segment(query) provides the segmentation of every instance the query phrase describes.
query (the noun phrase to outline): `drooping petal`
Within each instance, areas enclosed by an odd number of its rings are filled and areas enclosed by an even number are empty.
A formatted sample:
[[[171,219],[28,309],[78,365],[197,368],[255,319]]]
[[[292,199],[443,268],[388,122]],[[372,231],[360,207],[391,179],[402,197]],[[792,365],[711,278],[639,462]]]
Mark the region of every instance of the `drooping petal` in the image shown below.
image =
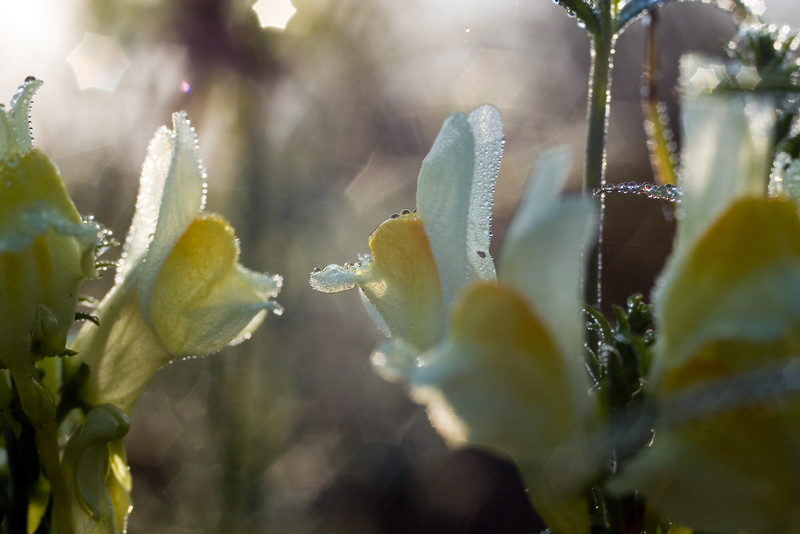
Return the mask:
[[[312,274],[310,282],[314,289],[327,292],[341,291],[358,286],[385,323],[392,337],[400,338],[420,350],[427,350],[441,338],[444,316],[439,273],[420,215],[416,213],[405,213],[396,218],[385,221],[370,236],[369,244],[372,255],[371,260],[365,263],[346,266],[330,266]]]
[[[150,310],[150,294],[162,264],[169,255],[173,247],[201,211],[205,200],[205,172],[201,161],[195,132],[184,112],[173,113],[173,132],[166,144],[163,132],[158,132],[151,148],[162,152],[151,154],[155,173],[162,172],[166,157],[169,161],[169,168],[163,182],[163,191],[158,209],[158,219],[139,280],[139,302],[146,322],[151,325]],[[153,179],[152,185],[156,187],[161,179],[156,175]]]
[[[128,417],[115,406],[104,404],[92,409],[70,439],[64,454],[65,475],[71,486],[71,500],[73,528],[78,532],[90,534],[122,534],[126,531],[127,517],[131,507],[131,478],[121,439],[127,434],[130,424]]]
[[[506,233],[498,262],[501,282],[519,290],[547,325],[565,355],[570,355],[572,383],[580,389],[572,393],[579,399],[590,387],[580,357],[583,332],[579,299],[584,262],[583,253],[597,227],[597,212],[589,198],[558,199],[566,177],[569,163],[569,152],[555,151],[543,156],[533,170],[519,207]]]
[[[280,308],[270,298],[276,296],[282,283],[280,277],[255,273],[238,265],[239,252],[234,231],[223,218],[215,215],[204,215],[195,219],[174,246],[163,263],[153,286],[150,302],[150,315],[154,329],[162,343],[174,357],[201,356],[215,352],[256,328],[267,310]]]
[[[478,445],[511,457],[519,466],[531,493],[535,505],[551,527],[567,532],[584,532],[588,526],[585,502],[577,507],[584,513],[562,518],[564,508],[574,509],[575,496],[602,462],[602,452],[584,441],[585,422],[575,411],[581,399],[574,397],[570,366],[547,325],[518,292],[502,285],[478,282],[471,285],[456,302],[452,311],[450,329],[443,343],[421,357],[422,365],[416,368],[412,380],[412,395],[428,406],[431,421],[451,444]]]

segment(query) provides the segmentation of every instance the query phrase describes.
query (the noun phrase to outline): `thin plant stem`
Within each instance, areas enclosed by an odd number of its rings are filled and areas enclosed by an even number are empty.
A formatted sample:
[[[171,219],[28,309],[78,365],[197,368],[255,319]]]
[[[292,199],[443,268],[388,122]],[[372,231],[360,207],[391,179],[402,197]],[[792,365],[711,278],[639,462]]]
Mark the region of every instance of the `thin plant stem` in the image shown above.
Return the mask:
[[[598,31],[590,34],[591,44],[591,60],[590,83],[588,99],[588,122],[584,182],[583,186],[584,192],[589,194],[605,185],[606,149],[606,141],[610,99],[611,70],[613,57],[615,38],[613,31],[613,22],[611,0],[600,0],[599,5],[600,24]],[[586,304],[599,309],[601,305],[601,251],[604,199],[602,195],[594,197],[600,215],[600,219],[597,237],[588,254],[586,274],[583,290],[583,297]],[[597,337],[591,330],[588,341],[591,348],[596,348]]]
[[[49,481],[53,500],[53,521],[59,534],[69,534],[73,532],[68,499],[68,492],[61,467],[58,440],[58,426],[56,422],[56,413],[55,400],[50,392],[39,380],[34,365],[26,360],[9,364],[9,370],[19,393],[22,408],[32,425],[35,433],[35,439],[43,469]]]

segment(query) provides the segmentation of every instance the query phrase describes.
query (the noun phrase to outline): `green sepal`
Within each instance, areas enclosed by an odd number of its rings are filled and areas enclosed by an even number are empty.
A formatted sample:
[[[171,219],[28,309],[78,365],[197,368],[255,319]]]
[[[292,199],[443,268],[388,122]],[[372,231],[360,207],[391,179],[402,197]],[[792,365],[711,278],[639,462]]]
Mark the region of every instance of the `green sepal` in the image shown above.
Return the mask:
[[[121,441],[130,428],[129,418],[121,409],[109,404],[104,404],[93,408],[73,434],[67,445],[62,462],[65,468],[65,475],[71,486],[72,503],[71,510],[74,531],[89,534],[122,534],[130,507],[130,478]]]

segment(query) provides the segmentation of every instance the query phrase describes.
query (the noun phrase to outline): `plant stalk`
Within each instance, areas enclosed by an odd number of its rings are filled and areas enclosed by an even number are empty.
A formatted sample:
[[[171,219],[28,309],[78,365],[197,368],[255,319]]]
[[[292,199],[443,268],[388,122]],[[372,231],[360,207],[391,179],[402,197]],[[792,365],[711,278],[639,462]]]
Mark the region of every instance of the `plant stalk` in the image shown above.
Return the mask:
[[[56,422],[56,413],[55,400],[49,390],[39,381],[33,364],[26,359],[9,365],[9,370],[19,393],[21,405],[35,432],[35,439],[44,472],[49,481],[53,500],[53,520],[58,534],[73,534],[67,487],[61,467],[58,443],[58,426]]]
[[[590,34],[592,55],[591,60],[590,83],[588,99],[588,122],[585,167],[583,189],[586,194],[591,195],[593,191],[605,185],[606,149],[606,141],[610,99],[611,70],[615,40],[611,7],[611,0],[600,0],[600,27],[598,32]],[[602,195],[592,198],[596,203],[600,216],[597,236],[589,251],[582,298],[587,305],[600,309],[601,303],[601,251],[604,199]],[[590,330],[589,346],[594,349],[597,345],[597,336]]]

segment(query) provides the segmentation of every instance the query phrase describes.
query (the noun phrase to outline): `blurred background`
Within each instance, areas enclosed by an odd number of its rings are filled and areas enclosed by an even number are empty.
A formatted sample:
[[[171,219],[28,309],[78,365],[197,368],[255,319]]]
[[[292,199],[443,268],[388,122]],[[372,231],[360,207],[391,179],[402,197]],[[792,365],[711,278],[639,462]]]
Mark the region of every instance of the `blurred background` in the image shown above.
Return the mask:
[[[134,507],[128,531],[155,533],[527,533],[544,528],[529,505],[513,465],[475,450],[450,452],[402,389],[375,376],[367,359],[379,338],[355,294],[323,295],[308,288],[308,273],[315,267],[354,260],[367,249],[368,234],[391,214],[413,206],[419,167],[446,115],[492,102],[502,113],[507,143],[495,194],[493,255],[536,154],[564,144],[574,149],[571,190],[580,189],[590,51],[585,33],[553,2],[545,0],[295,0],[163,0],[2,0],[0,100],[7,101],[28,74],[45,80],[32,109],[34,140],[58,165],[81,213],[92,214],[123,240],[132,215],[140,170],[150,136],[176,110],[185,109],[196,126],[209,181],[208,210],[224,214],[238,231],[245,267],[283,274],[283,317],[270,316],[252,340],[207,358],[172,364],[158,373],[136,410],[127,444],[134,481]],[[638,291],[647,295],[670,250],[673,222],[663,202],[632,195],[608,195],[604,235],[604,308]],[[618,40],[613,77],[607,178],[609,182],[652,181],[639,96],[645,34],[638,21]],[[676,125],[675,85],[679,56],[692,50],[717,55],[736,30],[729,14],[701,3],[676,3],[661,10],[660,89]],[[800,12],[793,0],[766,0],[757,3],[767,21],[800,26]],[[101,297],[112,275],[86,286],[86,291]]]

